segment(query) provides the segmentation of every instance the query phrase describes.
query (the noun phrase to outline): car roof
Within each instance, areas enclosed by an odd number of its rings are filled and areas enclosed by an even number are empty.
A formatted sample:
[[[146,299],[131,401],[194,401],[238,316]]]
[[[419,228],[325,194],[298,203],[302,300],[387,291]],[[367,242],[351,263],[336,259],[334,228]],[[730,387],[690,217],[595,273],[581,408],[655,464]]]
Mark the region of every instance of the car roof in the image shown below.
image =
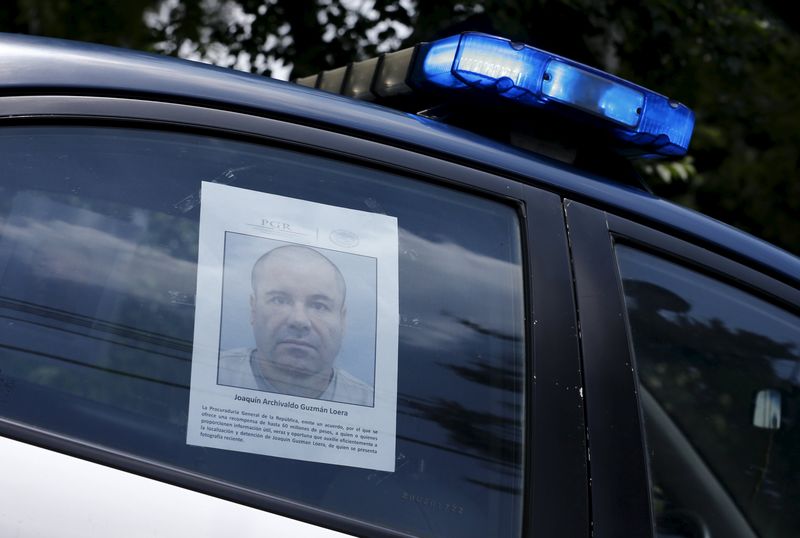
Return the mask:
[[[800,259],[770,244],[701,214],[675,205],[644,191],[589,174],[553,160],[511,147],[433,120],[305,87],[256,75],[165,56],[92,44],[22,35],[0,33],[0,90],[4,95],[74,94],[133,97],[187,103],[257,113],[360,135],[496,173],[522,179],[541,187],[558,191],[575,199],[637,217],[678,235],[695,239],[719,250],[727,251],[776,273],[796,285],[800,282]]]

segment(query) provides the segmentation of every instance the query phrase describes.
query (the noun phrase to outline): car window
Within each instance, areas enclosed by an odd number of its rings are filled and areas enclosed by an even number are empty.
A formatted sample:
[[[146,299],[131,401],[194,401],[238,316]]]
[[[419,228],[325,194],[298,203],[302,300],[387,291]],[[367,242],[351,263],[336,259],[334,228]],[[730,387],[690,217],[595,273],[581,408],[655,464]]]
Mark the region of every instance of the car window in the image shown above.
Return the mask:
[[[654,507],[662,536],[704,536],[702,528],[712,529],[729,499],[759,537],[795,537],[800,524],[800,514],[796,509],[800,493],[800,355],[800,319],[797,315],[710,276],[624,245],[616,247],[640,386],[653,484]],[[729,525],[735,518],[729,510],[726,519]],[[716,515],[704,510],[715,505]],[[744,527],[735,535],[748,536]]]
[[[1,417],[109,450],[121,452],[361,520],[422,536],[517,536],[521,531],[524,338],[521,245],[518,213],[511,205],[404,176],[297,151],[210,136],[142,129],[66,126],[17,126],[0,130],[0,403]],[[186,441],[197,279],[198,235],[202,181],[397,218],[399,245],[399,331],[395,471],[387,472],[188,445]],[[242,323],[249,323],[249,307],[242,304]],[[314,311],[330,309],[324,301],[316,301]]]

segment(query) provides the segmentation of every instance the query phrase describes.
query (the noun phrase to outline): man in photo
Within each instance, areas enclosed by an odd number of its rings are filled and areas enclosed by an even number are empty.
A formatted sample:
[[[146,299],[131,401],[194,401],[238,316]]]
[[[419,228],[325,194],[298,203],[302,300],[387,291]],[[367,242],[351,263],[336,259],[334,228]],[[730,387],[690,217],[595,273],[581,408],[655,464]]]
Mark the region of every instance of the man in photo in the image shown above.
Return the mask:
[[[346,326],[346,282],[339,268],[326,257],[314,249],[297,245],[277,247],[262,255],[253,265],[251,276],[250,316],[256,347],[225,350],[220,354],[218,383],[222,384],[296,396],[369,406],[373,405],[373,391],[371,387],[335,365]]]

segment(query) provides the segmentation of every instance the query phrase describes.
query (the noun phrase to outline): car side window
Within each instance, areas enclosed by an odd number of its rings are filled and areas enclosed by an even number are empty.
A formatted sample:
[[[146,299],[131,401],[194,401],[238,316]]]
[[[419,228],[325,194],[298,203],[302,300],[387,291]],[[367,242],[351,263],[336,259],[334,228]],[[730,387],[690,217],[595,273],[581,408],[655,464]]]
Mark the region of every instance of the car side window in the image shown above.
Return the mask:
[[[0,400],[0,419],[28,425],[81,442],[162,464],[358,520],[421,536],[519,536],[522,527],[524,316],[521,234],[517,208],[508,204],[409,177],[298,151],[203,135],[142,129],[68,126],[16,126],[0,130]],[[399,241],[399,320],[397,441],[394,473],[186,445],[197,265],[201,181],[397,217]]]
[[[800,513],[795,509],[800,498],[800,348],[800,316],[713,277],[624,245],[617,245],[616,252],[622,280],[638,377],[653,487],[654,508],[659,536],[738,536],[744,536],[794,537],[800,527]]]

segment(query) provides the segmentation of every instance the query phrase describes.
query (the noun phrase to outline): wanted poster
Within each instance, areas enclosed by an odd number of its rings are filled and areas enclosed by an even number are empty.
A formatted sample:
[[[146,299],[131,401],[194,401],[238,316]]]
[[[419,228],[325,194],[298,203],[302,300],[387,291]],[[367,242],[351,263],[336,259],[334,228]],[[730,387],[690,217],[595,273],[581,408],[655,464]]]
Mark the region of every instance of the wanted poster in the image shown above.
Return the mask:
[[[187,433],[187,444],[317,462],[394,472],[397,389],[398,307],[398,227],[395,217],[332,206],[213,183],[202,182],[194,340]]]

